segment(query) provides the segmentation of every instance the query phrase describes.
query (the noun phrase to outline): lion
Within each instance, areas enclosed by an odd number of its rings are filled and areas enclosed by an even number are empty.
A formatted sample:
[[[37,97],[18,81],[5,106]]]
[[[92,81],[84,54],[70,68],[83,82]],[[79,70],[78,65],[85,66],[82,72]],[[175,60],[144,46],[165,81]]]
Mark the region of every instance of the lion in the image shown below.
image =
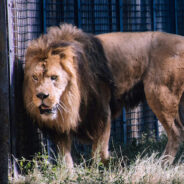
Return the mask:
[[[51,138],[58,146],[61,153],[64,157],[69,168],[73,168],[73,163],[71,155],[71,150],[72,138],[75,136],[84,143],[92,143],[92,156],[100,148],[100,156],[103,162],[107,161],[109,157],[108,145],[109,141],[111,125],[111,120],[117,117],[120,113],[123,106],[127,109],[133,108],[146,99],[148,104],[164,127],[168,137],[168,141],[164,153],[171,164],[177,152],[179,145],[184,139],[184,129],[182,109],[182,103],[184,87],[184,37],[176,35],[160,32],[118,33],[108,33],[97,35],[86,33],[72,25],[68,24],[64,24],[59,27],[51,27],[46,34],[42,35],[38,39],[31,41],[26,51],[25,58],[24,83],[23,88],[25,108],[32,118],[35,119],[41,129],[45,132],[49,134]]]

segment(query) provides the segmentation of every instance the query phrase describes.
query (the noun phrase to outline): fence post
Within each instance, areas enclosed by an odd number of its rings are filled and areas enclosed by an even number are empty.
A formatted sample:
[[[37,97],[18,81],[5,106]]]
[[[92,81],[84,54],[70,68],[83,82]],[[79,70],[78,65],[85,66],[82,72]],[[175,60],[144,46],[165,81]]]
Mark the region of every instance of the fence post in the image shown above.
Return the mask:
[[[169,15],[168,13],[169,21],[169,27],[170,25],[169,29],[169,32],[173,33],[177,33],[178,29],[177,31],[177,8],[176,10],[177,6],[177,1],[175,0],[171,0],[167,1],[169,2],[169,13],[168,11]]]
[[[156,12],[155,14],[156,9],[155,4],[155,0],[152,0],[151,3],[151,12],[152,26],[152,31],[155,31],[156,29]]]
[[[6,0],[1,0],[0,3],[0,23],[1,27],[0,36],[0,128],[0,178],[0,183],[3,184],[7,184],[8,182],[8,163],[9,143],[9,93],[9,70],[7,46],[7,31],[6,8],[7,8],[6,4]]]
[[[117,30],[122,32],[123,30],[123,4],[122,0],[117,0],[116,3],[116,10],[117,14],[116,15],[117,19],[116,23],[117,21],[117,26],[118,26]]]
[[[156,117],[157,116],[154,116],[155,124],[155,132],[156,140],[158,141],[160,139],[159,134],[159,128],[158,121]]]
[[[80,0],[76,0],[75,2],[74,0],[74,11],[75,21],[75,25],[80,28],[81,28],[81,6],[80,8],[81,5]]]
[[[109,23],[108,21],[109,25],[109,32],[112,32],[112,4],[111,0],[108,0],[108,15]]]
[[[124,107],[123,110],[123,135],[124,139],[123,137],[124,145],[128,144],[127,143],[127,126],[126,122],[127,124],[126,119],[126,111]]]
[[[81,28],[81,5],[80,0],[78,0],[78,27]]]
[[[178,19],[177,15],[178,17],[177,12],[177,6],[178,8],[177,4],[177,0],[174,1],[175,5],[174,3],[175,6],[174,6],[175,20],[175,33],[178,34]]]
[[[42,7],[40,13],[41,11],[41,18],[42,16],[41,22],[42,20],[41,24],[42,22],[42,32],[45,34],[47,30],[45,29],[47,29],[46,20],[46,0],[42,0]]]
[[[14,42],[15,41],[14,34],[13,29],[14,31],[14,26],[13,19],[14,15],[12,11],[12,8],[15,6],[12,0],[7,0],[7,12],[8,18],[7,16],[8,22],[8,32],[9,58],[9,80],[10,84],[9,95],[9,100],[10,108],[9,106],[10,116],[10,136],[11,134],[10,141],[11,165],[11,170],[13,173],[13,177],[16,178],[17,178],[18,174],[18,169],[17,164],[14,158],[15,156],[16,158],[16,131],[15,114],[15,80],[14,69],[15,65],[14,61],[15,57]],[[13,154],[13,158],[12,156]]]

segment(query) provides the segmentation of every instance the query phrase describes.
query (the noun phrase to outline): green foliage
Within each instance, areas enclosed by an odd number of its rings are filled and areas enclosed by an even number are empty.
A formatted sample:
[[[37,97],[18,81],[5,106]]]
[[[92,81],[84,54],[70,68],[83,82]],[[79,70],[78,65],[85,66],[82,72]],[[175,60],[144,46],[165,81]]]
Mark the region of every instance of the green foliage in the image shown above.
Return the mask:
[[[15,182],[12,178],[10,183],[21,184],[132,184],[148,184],[157,183],[164,184],[183,183],[184,179],[184,164],[180,161],[183,159],[178,159],[175,165],[169,166],[167,165],[163,166],[162,162],[164,158],[161,155],[167,141],[167,139],[164,135],[158,142],[153,139],[148,140],[144,136],[140,142],[133,141],[131,145],[119,147],[115,145],[113,149],[112,155],[110,158],[108,166],[104,166],[99,157],[99,153],[97,153],[95,158],[87,160],[80,156],[80,163],[76,164],[73,170],[67,168],[64,160],[59,157],[57,158],[50,158],[46,152],[42,155],[43,154],[37,154],[33,160],[29,161],[23,158],[18,162],[21,170],[21,174]],[[180,154],[181,154],[183,146],[181,148]],[[54,160],[54,164],[49,162],[53,162]]]

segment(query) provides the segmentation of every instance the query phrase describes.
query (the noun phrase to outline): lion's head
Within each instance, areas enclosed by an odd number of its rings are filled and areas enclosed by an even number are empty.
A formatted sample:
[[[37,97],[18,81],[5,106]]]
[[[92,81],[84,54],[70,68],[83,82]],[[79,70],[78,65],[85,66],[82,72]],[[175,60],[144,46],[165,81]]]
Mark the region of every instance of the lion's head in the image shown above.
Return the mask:
[[[88,116],[90,116],[90,110],[94,105],[96,109],[101,109],[101,105],[100,101],[101,97],[101,88],[98,87],[103,83],[110,87],[113,80],[111,73],[107,65],[107,61],[100,41],[93,35],[85,33],[81,30],[69,24],[65,24],[58,27],[51,27],[47,34],[40,36],[38,39],[31,41],[26,51],[25,60],[24,83],[24,100],[26,109],[31,116],[41,125],[45,125],[50,128],[54,128],[58,131],[62,132],[66,131],[75,130],[79,121],[83,122],[87,121]]]
[[[54,127],[58,130],[62,131],[68,131],[76,127],[79,119],[80,93],[79,84],[79,80],[77,72],[77,66],[75,60],[76,54],[72,45],[68,41],[60,39],[60,41],[52,38],[51,36],[45,35],[31,42],[27,49],[25,58],[26,62],[25,64],[24,79],[24,98],[25,106],[30,115],[36,119],[40,124],[45,124],[50,127]],[[56,35],[58,30],[53,30]],[[53,34],[52,29],[49,34]]]

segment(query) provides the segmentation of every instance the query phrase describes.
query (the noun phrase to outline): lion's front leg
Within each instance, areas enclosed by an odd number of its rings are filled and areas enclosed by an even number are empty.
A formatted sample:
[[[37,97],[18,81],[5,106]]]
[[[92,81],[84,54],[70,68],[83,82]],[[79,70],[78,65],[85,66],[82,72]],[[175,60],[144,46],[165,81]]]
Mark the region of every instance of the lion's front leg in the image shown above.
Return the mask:
[[[71,154],[71,149],[72,139],[70,134],[63,134],[63,135],[58,137],[56,141],[56,143],[59,149],[60,154],[65,161],[68,168],[71,169],[73,168],[73,162]]]
[[[109,115],[103,131],[98,137],[96,137],[92,145],[92,155],[93,159],[99,152],[100,156],[100,157],[103,163],[106,164],[109,158],[109,149],[108,151],[109,146],[109,142],[111,126],[111,118],[110,113],[109,111]]]

